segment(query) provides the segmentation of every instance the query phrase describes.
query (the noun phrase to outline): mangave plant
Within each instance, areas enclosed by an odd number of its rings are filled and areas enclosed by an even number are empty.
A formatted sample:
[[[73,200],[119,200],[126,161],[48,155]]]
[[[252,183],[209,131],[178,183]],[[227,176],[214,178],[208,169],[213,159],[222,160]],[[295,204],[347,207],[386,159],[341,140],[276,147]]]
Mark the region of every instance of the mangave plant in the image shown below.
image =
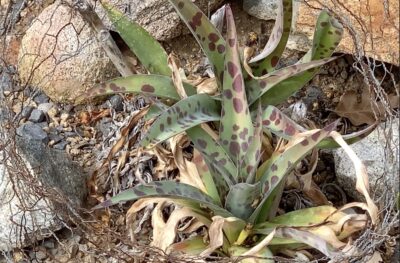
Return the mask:
[[[168,198],[190,210],[190,215],[209,227],[209,245],[197,236],[170,246],[172,250],[205,255],[216,252],[234,257],[248,255],[271,258],[273,253],[282,249],[312,247],[331,258],[337,256],[344,243],[340,241],[365,226],[366,216],[344,209],[338,210],[330,205],[295,211],[281,216],[275,216],[286,179],[297,163],[316,147],[327,147],[333,142],[332,138],[342,146],[347,145],[335,131],[337,121],[322,129],[306,130],[289,119],[273,105],[283,101],[286,97],[304,85],[315,73],[318,67],[332,60],[331,56],[342,35],[342,27],[326,12],[322,12],[318,20],[312,49],[296,64],[280,69],[276,68],[287,42],[292,16],[292,0],[279,1],[278,16],[269,41],[263,51],[255,57],[241,56],[232,12],[229,5],[225,6],[226,39],[190,0],[169,0],[192,32],[213,66],[220,95],[196,94],[196,88],[180,80],[175,70],[168,67],[167,61],[157,60],[152,64],[152,56],[166,59],[164,52],[138,25],[127,20],[111,6],[104,4],[121,35],[152,75],[136,75],[111,81],[85,94],[84,98],[100,95],[122,92],[131,92],[154,96],[173,102],[172,106],[159,110],[158,116],[140,143],[144,147],[151,147],[185,131],[199,155],[196,162],[202,186],[172,181],[159,181],[138,185],[115,196],[95,207],[100,208],[123,202],[147,198]],[[265,156],[262,145],[270,132],[285,140],[272,154]],[[369,211],[373,222],[376,222],[375,208],[369,197],[364,181],[358,189],[367,197],[367,205],[357,204]],[[138,37],[151,44],[146,54],[140,52]],[[359,138],[370,130],[349,138]],[[253,259],[245,259],[249,262],[258,262]],[[138,36],[131,32],[141,32]],[[264,259],[267,263],[273,259]]]

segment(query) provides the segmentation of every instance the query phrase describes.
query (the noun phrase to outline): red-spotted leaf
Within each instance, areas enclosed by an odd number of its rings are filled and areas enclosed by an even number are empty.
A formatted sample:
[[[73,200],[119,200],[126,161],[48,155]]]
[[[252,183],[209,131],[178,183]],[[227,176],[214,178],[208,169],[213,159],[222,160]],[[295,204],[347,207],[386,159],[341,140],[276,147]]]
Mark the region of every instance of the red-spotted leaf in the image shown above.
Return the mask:
[[[169,0],[181,18],[186,24],[199,44],[214,67],[216,75],[218,80],[222,80],[220,77],[223,71],[224,56],[225,50],[225,42],[219,31],[215,27],[209,20],[205,14],[190,0]]]
[[[275,68],[278,63],[281,56],[285,48],[291,31],[293,4],[293,0],[281,0],[276,2],[278,6],[277,10],[277,14],[274,27],[266,45],[263,51],[248,62],[252,65],[253,72],[255,76],[261,76],[266,74],[270,72]]]
[[[342,38],[343,31],[343,27],[336,19],[329,15],[326,11],[322,11],[320,14],[317,22],[313,40],[313,48],[295,65],[300,65],[304,63],[309,63],[313,61],[325,59],[331,57],[331,56]],[[263,106],[279,104],[305,85],[319,70],[319,66],[315,65],[315,67],[302,72],[302,74],[298,74],[290,77],[282,81],[274,87],[267,90],[262,97],[262,104]]]
[[[173,136],[205,122],[215,121],[220,119],[220,107],[219,103],[206,94],[198,94],[189,97],[178,102],[162,113],[153,124],[145,135],[141,142],[141,146],[152,146],[168,139]]]
[[[206,207],[212,211],[216,214],[221,216],[228,217],[233,215],[227,211],[219,206],[211,197],[205,194],[200,190],[190,185],[177,182],[173,181],[155,181],[144,185],[138,185],[133,188],[124,191],[96,206],[93,209],[105,208],[122,202],[133,201],[143,198],[154,197],[167,197],[175,199],[181,199],[191,201],[200,204],[204,207]]]
[[[337,126],[337,122],[335,122],[322,129],[306,132],[304,136],[299,135],[293,138],[294,142],[289,142],[289,146],[276,158],[261,177],[260,180],[262,189],[263,197],[262,201],[250,218],[250,222],[257,220],[258,223],[264,221],[268,213],[268,207],[264,207],[264,203],[270,194],[294,167],[295,165],[307,155],[309,151],[316,147],[316,145],[329,135]]]
[[[240,62],[239,58],[237,38],[232,11],[228,5],[226,8],[227,32],[227,46],[225,58],[225,68],[223,84],[222,101],[222,110],[220,128],[220,137],[221,143],[225,150],[237,165],[245,155],[251,142],[251,138],[254,132],[250,114],[248,107]]]
[[[171,99],[176,101],[180,100],[180,96],[177,93],[171,78],[166,76],[158,75],[153,75],[139,74],[126,77],[117,78],[90,89],[81,96],[77,98],[76,102],[78,103],[84,100],[90,99],[99,96],[109,95],[119,93],[133,93],[144,94],[150,96],[158,97],[162,98]],[[186,92],[189,96],[196,94],[196,89],[191,85],[187,83],[184,83],[184,87]]]
[[[206,163],[209,168],[221,198],[223,200],[229,190],[229,187],[233,185],[236,181],[237,175],[237,169],[235,165],[232,161],[229,156],[216,140],[215,140],[206,132],[199,126],[197,126],[185,131],[193,143],[195,148],[200,151]]]
[[[252,214],[255,209],[255,205],[257,201],[260,197],[260,188],[258,184],[239,183],[232,186],[226,198],[225,207],[231,213],[236,217],[246,220]]]
[[[302,132],[308,131],[305,128],[299,125],[273,106],[267,106],[264,111],[262,116],[262,120],[263,128],[268,130],[279,137],[287,140],[291,140],[294,136]],[[346,143],[351,144],[356,142],[367,136],[376,128],[377,124],[369,126],[362,130],[349,134],[342,136]],[[330,149],[340,147],[332,138],[329,137],[322,140],[317,146],[317,148],[322,149]]]
[[[286,92],[290,89],[283,90],[279,84],[283,81],[287,81],[294,76],[301,75],[309,70],[312,70],[331,61],[336,59],[336,57],[331,58],[326,58],[305,63],[292,65],[272,72],[264,76],[257,79],[260,90],[259,94],[254,93],[249,99],[250,104],[261,98],[262,104],[265,107],[269,105],[274,105],[284,100],[290,96],[293,92],[290,93]]]

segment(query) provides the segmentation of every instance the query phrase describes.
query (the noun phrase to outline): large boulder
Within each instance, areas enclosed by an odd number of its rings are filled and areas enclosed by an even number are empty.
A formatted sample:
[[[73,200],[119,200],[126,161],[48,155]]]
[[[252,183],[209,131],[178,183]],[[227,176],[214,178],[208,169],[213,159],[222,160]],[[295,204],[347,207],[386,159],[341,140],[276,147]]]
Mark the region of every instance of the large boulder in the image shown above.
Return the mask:
[[[40,88],[52,99],[59,102],[71,102],[80,94],[89,88],[100,82],[110,79],[119,74],[101,46],[96,39],[96,33],[88,26],[80,15],[69,7],[59,3],[54,3],[43,10],[41,14],[35,19],[23,38],[21,44],[18,67],[20,76],[23,83],[29,83]]]
[[[12,177],[4,165],[0,164],[0,251],[7,251],[16,247],[26,246],[33,240],[39,240],[49,235],[54,231],[58,230],[63,227],[62,221],[63,219],[57,211],[63,209],[61,204],[53,202],[45,198],[40,198],[40,190],[33,186],[27,185],[28,181],[22,181],[20,176],[16,177],[13,170]],[[23,157],[22,162],[15,160],[8,160],[10,165],[13,169],[20,169],[20,165],[27,165],[30,172],[43,188],[52,189],[62,194],[73,202],[78,206],[82,205],[87,193],[86,188],[86,175],[82,172],[81,168],[70,160],[63,151],[48,148],[47,146],[40,141],[31,140],[24,138],[17,138],[17,148]],[[4,152],[1,152],[0,162],[5,161]],[[23,172],[18,170],[18,173]]]
[[[87,194],[86,183],[87,176],[79,166],[70,160],[65,152],[49,148],[41,139],[37,139],[33,136],[23,137],[17,136],[15,145],[19,157],[9,153],[14,148],[8,143],[5,149],[0,152],[0,251],[8,251],[14,248],[28,245],[33,241],[42,239],[63,227],[63,215],[65,211],[65,203],[58,199],[53,199],[43,196],[45,190],[50,190],[58,193],[58,198],[66,198],[76,207],[82,206]],[[5,116],[9,114],[6,109],[0,107],[0,144],[4,145],[10,139],[3,130],[7,123]]]
[[[168,0],[110,0],[111,4],[116,7],[130,19],[137,22],[147,30],[155,39],[163,41],[168,40],[178,36],[185,32],[188,32],[185,25],[181,21],[178,15]],[[207,14],[213,11],[218,7],[219,7],[224,0],[194,0],[193,2],[204,12]],[[108,28],[112,29],[113,27],[107,16],[105,11],[98,2],[95,9],[104,22],[104,23]]]
[[[394,123],[384,123],[368,136],[360,141],[351,145],[351,147],[366,166],[369,178],[370,190],[378,196],[388,191],[394,194],[393,191],[398,191],[399,181],[399,119],[395,119]],[[356,178],[353,164],[342,149],[337,149],[334,153],[335,169],[338,182],[349,195],[358,200],[363,200],[362,196],[355,190]]]

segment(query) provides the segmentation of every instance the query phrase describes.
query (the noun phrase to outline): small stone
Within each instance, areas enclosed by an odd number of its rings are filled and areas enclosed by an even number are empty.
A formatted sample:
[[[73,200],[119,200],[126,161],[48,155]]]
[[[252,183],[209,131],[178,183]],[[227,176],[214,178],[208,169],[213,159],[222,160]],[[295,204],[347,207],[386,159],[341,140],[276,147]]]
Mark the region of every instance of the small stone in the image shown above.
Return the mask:
[[[122,111],[124,109],[123,100],[121,96],[119,95],[115,95],[113,96],[109,99],[109,103],[110,102],[112,108],[116,111],[119,112],[117,111]]]
[[[60,142],[54,145],[53,148],[56,149],[61,150],[65,150],[65,149],[68,144],[69,143],[65,141],[61,141],[63,142]]]
[[[74,258],[77,254],[79,250],[79,246],[77,244],[73,244],[70,248],[70,258]]]
[[[40,250],[35,253],[35,258],[40,261],[41,261],[45,260],[48,256],[47,253],[43,252],[45,251]]]
[[[31,106],[25,106],[22,111],[21,113],[21,117],[27,119],[29,118],[33,110],[33,107]]]
[[[69,132],[64,132],[64,136],[67,137],[75,137],[77,134],[75,132],[67,131]]]
[[[29,121],[31,121],[35,123],[41,122],[45,119],[45,115],[44,115],[43,111],[36,109],[34,109],[31,113],[29,119]]]
[[[67,113],[62,113],[60,117],[61,121],[65,121],[69,118],[69,114]]]
[[[48,103],[49,101],[49,97],[43,93],[40,93],[33,98],[33,99],[37,104]]]
[[[55,246],[54,241],[50,240],[48,240],[44,242],[43,245],[44,247],[48,249],[52,249],[56,247]]]
[[[41,127],[37,124],[33,123],[26,123],[19,127],[18,127],[16,132],[18,136],[24,137],[28,139],[33,140],[42,141],[42,142],[47,144],[49,140],[47,133],[43,131]]]
[[[64,138],[60,136],[61,135],[51,133],[51,134],[48,135],[50,140],[54,142],[54,144],[56,144],[62,140]]]
[[[37,109],[43,111],[44,113],[48,113],[50,117],[50,115],[49,113],[50,109],[52,109],[54,105],[55,104],[48,102],[47,103],[43,103],[39,104]]]

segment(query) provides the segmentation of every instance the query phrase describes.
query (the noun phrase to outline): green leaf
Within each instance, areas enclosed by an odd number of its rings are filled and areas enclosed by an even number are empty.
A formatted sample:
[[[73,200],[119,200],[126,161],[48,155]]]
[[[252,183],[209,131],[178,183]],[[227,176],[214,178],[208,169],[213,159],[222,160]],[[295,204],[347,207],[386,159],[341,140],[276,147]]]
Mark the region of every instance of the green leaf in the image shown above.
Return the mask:
[[[190,185],[185,184],[173,181],[155,181],[144,185],[138,185],[133,188],[124,191],[96,206],[93,209],[105,208],[122,202],[133,201],[143,198],[154,197],[166,197],[191,201],[201,204],[204,207],[206,207],[215,213],[224,217],[229,217],[233,215],[227,211],[219,206],[211,197],[205,194],[200,190]]]
[[[197,256],[207,248],[207,245],[208,244],[204,243],[203,237],[199,235],[197,235],[189,238],[177,243],[175,243],[168,247],[168,251],[175,252],[179,252],[183,253],[187,255]]]
[[[250,183],[254,183],[258,164],[259,164],[261,157],[261,153],[263,133],[261,117],[262,112],[260,103],[258,103],[258,109],[254,127],[254,133],[250,145],[241,165],[240,164],[241,169],[239,179],[239,181]]]
[[[263,128],[268,130],[279,137],[287,140],[291,140],[294,136],[300,133],[307,131],[305,128],[299,125],[284,114],[275,107],[270,105],[271,106],[267,106],[263,112],[262,119]],[[356,142],[367,136],[375,129],[377,125],[375,124],[369,126],[362,130],[349,134],[342,136],[346,143],[351,144]],[[317,146],[317,148],[322,149],[330,149],[340,147],[333,139],[329,137],[322,140]],[[271,121],[272,118],[275,121]]]
[[[181,18],[186,24],[201,47],[211,63],[214,67],[217,78],[221,83],[222,80],[220,76],[222,74],[223,70],[224,57],[226,45],[224,40],[220,33],[204,14],[192,1],[188,0],[169,0]]]
[[[125,42],[143,65],[150,73],[171,76],[171,71],[167,63],[167,54],[163,48],[148,32],[135,22],[131,21],[123,14],[109,3],[102,0],[102,4],[107,12],[109,18]]]
[[[275,262],[274,257],[272,253],[269,249],[268,247],[265,247],[251,257],[247,257],[240,260],[233,262],[248,263],[273,263]],[[229,248],[230,255],[233,257],[237,256],[238,257],[239,257],[249,250],[251,249],[249,248],[248,248],[240,246],[233,246]]]
[[[324,58],[320,60],[316,60],[299,64],[292,65],[272,72],[262,77],[257,78],[258,84],[260,87],[260,94],[251,93],[253,97],[249,98],[250,105],[260,98],[264,107],[277,104],[285,100],[286,99],[301,87],[293,86],[282,88],[279,83],[285,82],[291,79],[295,76],[304,74],[308,72],[308,70],[313,70],[313,68],[319,67],[331,61],[336,59],[336,57],[331,58]]]
[[[198,94],[189,97],[178,102],[162,113],[153,124],[141,142],[141,146],[152,146],[186,130],[202,123],[206,122],[219,120],[220,116],[220,110],[219,103],[206,94]]]
[[[223,200],[229,190],[229,186],[233,185],[235,183],[237,176],[237,168],[223,148],[205,131],[201,127],[197,126],[185,131],[190,138],[193,143],[195,148],[200,151],[208,166],[211,170],[213,177],[214,181],[217,185],[218,190],[221,198]],[[214,169],[216,172],[215,174]]]
[[[195,150],[194,150],[192,163],[193,162],[195,164],[198,171],[200,177],[205,187],[207,194],[217,203],[222,207],[222,203],[221,200],[220,195],[215,182],[212,175],[211,172],[202,156],[199,151]],[[218,178],[220,183],[221,178]],[[225,183],[222,179],[222,183],[224,184]]]
[[[279,61],[285,48],[290,34],[292,21],[293,1],[291,0],[280,0],[276,2],[278,6],[277,11],[277,15],[274,26],[272,32],[264,49],[261,53],[250,60],[249,63],[252,64],[253,71],[255,76],[261,76],[266,74],[270,72],[275,68]]]
[[[242,219],[246,221],[255,209],[255,203],[260,197],[260,188],[258,184],[239,183],[232,186],[226,198],[225,209],[231,212],[234,216]]]
[[[315,30],[312,49],[296,64],[300,65],[303,63],[308,63],[312,61],[330,58],[341,39],[343,32],[343,27],[337,20],[329,15],[326,11],[322,11],[319,16],[316,26],[316,30]],[[312,79],[314,75],[318,72],[319,68],[314,68],[306,71],[301,74],[293,76],[282,81],[273,88],[266,92],[262,97],[262,102],[263,106],[279,104],[281,102],[305,85],[306,83]]]
[[[280,216],[278,216],[266,222],[261,223],[254,226],[253,230],[255,234],[261,234],[268,235],[270,231],[265,231],[265,229],[272,229],[279,226],[296,227],[308,227],[312,225],[317,225],[322,223],[333,213],[338,210],[332,206],[319,206],[315,207],[307,208],[286,213]]]
[[[251,222],[255,222],[256,219],[258,223],[264,221],[268,213],[268,207],[264,207],[264,203],[270,194],[294,167],[296,163],[305,157],[309,151],[313,149],[316,145],[330,134],[337,126],[337,122],[334,122],[323,129],[311,131],[307,135],[296,141],[296,143],[288,148],[282,153],[278,157],[260,178],[263,196],[262,202],[259,205],[256,210],[252,215],[250,219]]]
[[[275,107],[270,105],[265,108],[262,115],[262,124],[264,129],[267,129],[279,137],[289,140],[294,136],[300,133],[305,131],[305,129],[292,120]]]
[[[166,76],[156,75],[139,74],[126,77],[117,78],[102,84],[89,90],[79,97],[76,101],[78,102],[89,99],[94,97],[114,94],[119,93],[132,93],[145,94],[151,96],[169,99],[176,101],[180,100],[180,96],[178,94],[171,78]],[[195,94],[196,94],[196,88],[191,85],[187,83],[184,83],[184,87],[186,92],[189,96]]]
[[[222,108],[220,128],[220,139],[225,150],[231,157],[233,161],[237,164],[242,160],[250,144],[254,131],[248,107],[242,73],[237,46],[238,45],[236,31],[232,12],[229,6],[226,7],[227,31],[228,44],[227,46],[225,58],[225,65],[226,69],[224,73],[222,100]]]

